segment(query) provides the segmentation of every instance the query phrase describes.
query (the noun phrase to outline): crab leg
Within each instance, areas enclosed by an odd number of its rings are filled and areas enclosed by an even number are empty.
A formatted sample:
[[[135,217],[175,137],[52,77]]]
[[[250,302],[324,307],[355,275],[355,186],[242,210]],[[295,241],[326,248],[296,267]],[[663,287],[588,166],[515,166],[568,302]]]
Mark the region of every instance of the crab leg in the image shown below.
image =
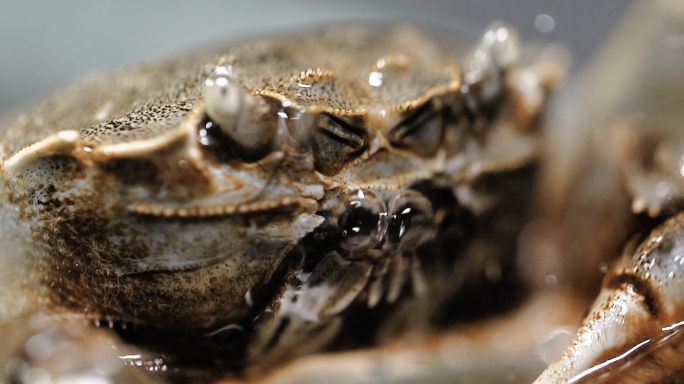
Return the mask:
[[[562,358],[547,368],[535,383],[615,382],[653,383],[670,382],[675,375],[684,373],[684,325],[684,213],[680,213],[666,221],[636,248],[628,246],[624,255],[604,278],[602,290]]]

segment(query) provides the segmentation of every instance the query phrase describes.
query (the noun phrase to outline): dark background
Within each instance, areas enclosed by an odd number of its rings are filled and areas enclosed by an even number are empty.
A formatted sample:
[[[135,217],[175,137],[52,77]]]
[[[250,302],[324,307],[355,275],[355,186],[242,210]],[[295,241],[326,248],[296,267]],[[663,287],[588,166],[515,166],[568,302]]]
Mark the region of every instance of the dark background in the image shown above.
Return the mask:
[[[475,38],[493,20],[503,20],[518,28],[523,41],[563,43],[573,55],[574,71],[586,63],[614,27],[631,2],[627,0],[428,0],[418,1],[398,0],[306,1],[300,0],[278,1],[197,1],[157,0],[151,1],[121,0],[20,1],[0,0],[0,111],[13,113],[50,94],[56,89],[93,70],[116,67],[141,61],[148,61],[193,49],[199,46],[279,30],[301,29],[309,25],[319,26],[347,20],[367,22],[401,20],[448,29]],[[555,21],[555,30],[543,34],[535,28],[534,21],[538,14],[549,14]]]

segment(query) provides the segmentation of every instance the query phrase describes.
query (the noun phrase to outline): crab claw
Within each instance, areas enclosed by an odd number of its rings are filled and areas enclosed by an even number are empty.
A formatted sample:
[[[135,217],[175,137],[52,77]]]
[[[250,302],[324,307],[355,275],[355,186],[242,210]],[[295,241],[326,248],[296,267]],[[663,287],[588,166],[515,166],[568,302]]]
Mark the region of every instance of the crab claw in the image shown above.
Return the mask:
[[[548,367],[537,380],[535,384],[589,382],[614,382],[655,383],[667,382],[684,371],[684,307],[684,213],[680,213],[659,226],[637,248],[627,246],[625,254],[605,277],[602,290],[576,334],[570,346],[559,360]]]

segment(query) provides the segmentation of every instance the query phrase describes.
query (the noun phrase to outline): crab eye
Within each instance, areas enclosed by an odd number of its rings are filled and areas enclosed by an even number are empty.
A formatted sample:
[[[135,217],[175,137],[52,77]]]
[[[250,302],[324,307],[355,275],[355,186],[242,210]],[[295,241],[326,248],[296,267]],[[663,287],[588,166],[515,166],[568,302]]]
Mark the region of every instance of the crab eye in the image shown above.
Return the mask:
[[[408,150],[422,157],[431,157],[436,154],[442,140],[444,123],[444,114],[440,103],[433,101],[427,103],[411,116],[392,130],[388,136],[389,141],[396,147]]]
[[[391,243],[400,248],[415,246],[423,242],[435,234],[435,227],[432,204],[425,196],[414,190],[407,190],[394,197],[390,203],[390,220],[388,230],[388,236]]]
[[[343,168],[345,164],[355,157],[366,145],[366,139],[364,135],[343,122],[327,115],[323,114],[318,116],[317,115],[315,127],[311,134],[310,141],[314,155],[316,168],[322,173],[328,175],[333,175]]]
[[[236,80],[233,75],[231,67],[218,67],[210,77],[204,81],[204,100],[207,114],[214,124],[218,126],[222,132],[238,144],[248,157],[267,149],[277,131],[277,126],[272,119],[264,118],[265,111],[270,110],[261,99],[248,94]]]
[[[485,32],[465,63],[466,72],[464,73],[462,91],[465,97],[465,107],[473,114],[490,111],[505,91],[505,71],[513,65],[519,56],[520,50],[518,36],[514,29],[500,22],[494,22]]]
[[[340,246],[345,249],[351,251],[362,251],[370,249],[376,246],[385,234],[387,227],[387,211],[385,205],[381,199],[373,193],[367,190],[358,189],[348,194],[345,199],[344,209],[339,215],[337,219],[337,223],[340,230]]]

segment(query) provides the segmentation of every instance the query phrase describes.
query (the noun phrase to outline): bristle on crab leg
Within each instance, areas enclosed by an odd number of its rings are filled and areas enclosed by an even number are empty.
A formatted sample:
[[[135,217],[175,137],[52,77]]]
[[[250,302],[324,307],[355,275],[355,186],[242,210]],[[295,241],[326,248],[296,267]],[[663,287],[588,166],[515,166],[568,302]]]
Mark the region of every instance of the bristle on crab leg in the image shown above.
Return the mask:
[[[670,382],[675,376],[681,379],[684,372],[684,291],[684,213],[680,213],[657,228],[635,250],[628,248],[625,254],[604,278],[602,290],[562,358],[550,365],[535,382],[536,384],[559,383],[596,383],[600,382],[641,383],[655,383]]]

